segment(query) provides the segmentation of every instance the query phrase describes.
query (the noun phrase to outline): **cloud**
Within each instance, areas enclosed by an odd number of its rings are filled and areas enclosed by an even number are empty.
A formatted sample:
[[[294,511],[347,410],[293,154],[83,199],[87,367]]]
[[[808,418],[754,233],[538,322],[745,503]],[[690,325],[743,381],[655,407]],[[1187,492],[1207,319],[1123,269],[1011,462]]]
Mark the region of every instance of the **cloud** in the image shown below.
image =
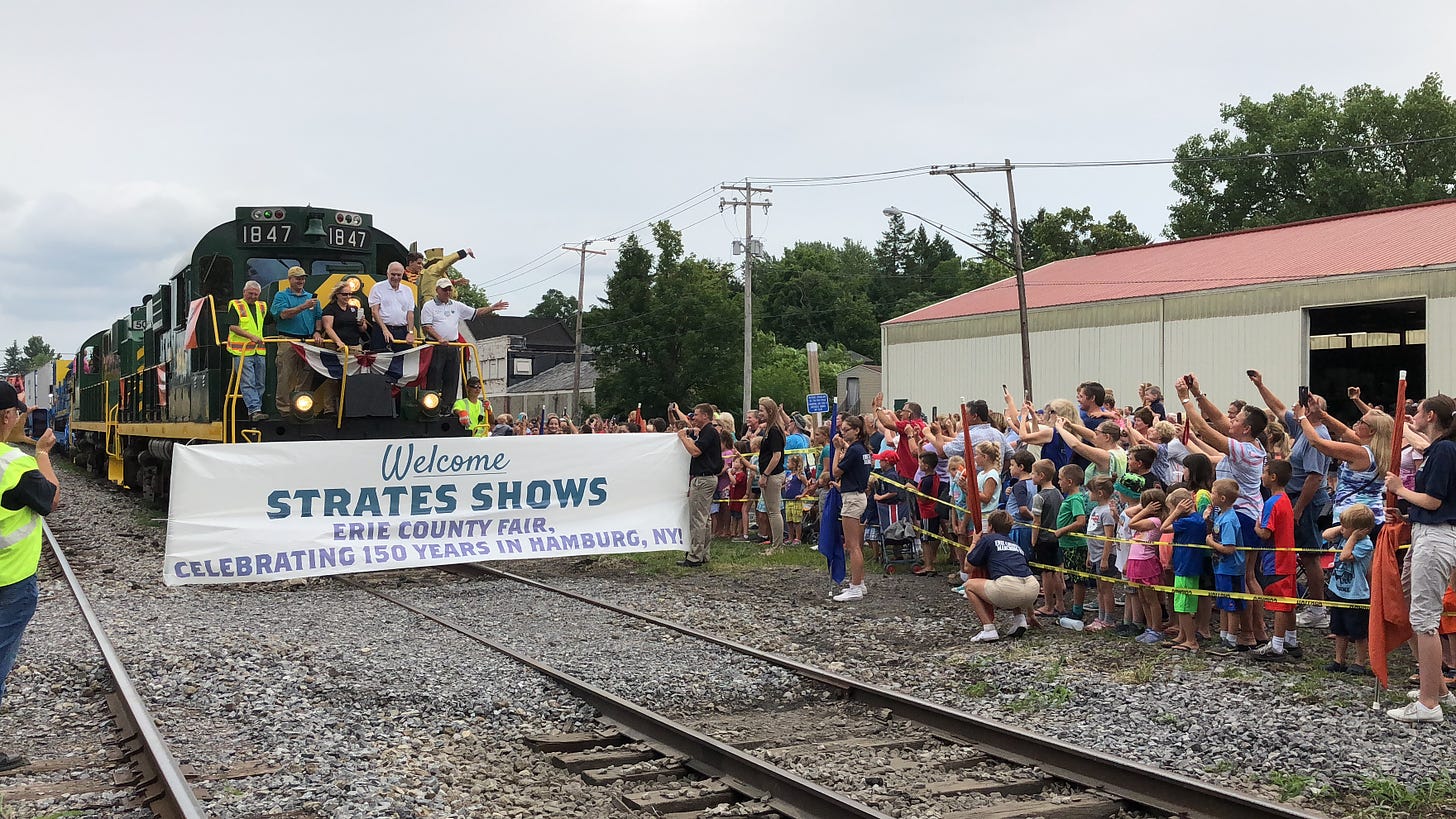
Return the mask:
[[[0,325],[26,336],[39,334],[63,353],[74,349],[83,339],[104,328],[164,282],[189,255],[195,243],[211,225],[224,221],[231,211],[198,193],[178,186],[143,182],[31,197],[0,187],[0,280],[11,283],[0,306]]]

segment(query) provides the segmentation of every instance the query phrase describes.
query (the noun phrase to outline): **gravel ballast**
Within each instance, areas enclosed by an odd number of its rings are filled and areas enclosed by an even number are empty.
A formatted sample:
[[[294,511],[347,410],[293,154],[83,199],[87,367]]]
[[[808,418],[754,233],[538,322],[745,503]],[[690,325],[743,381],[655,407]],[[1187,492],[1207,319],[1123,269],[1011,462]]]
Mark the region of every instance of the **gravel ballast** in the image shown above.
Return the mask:
[[[586,568],[558,562],[516,562],[499,567],[569,589],[700,628],[838,672],[1042,733],[1089,749],[1155,765],[1185,775],[1340,815],[1361,806],[1370,780],[1387,779],[1412,788],[1456,770],[1456,724],[1402,726],[1382,713],[1394,700],[1385,698],[1373,711],[1374,679],[1323,672],[1333,649],[1323,630],[1301,629],[1301,642],[1309,656],[1300,663],[1271,667],[1240,656],[1188,655],[1110,635],[1067,631],[1045,617],[1046,627],[1022,639],[986,644],[970,643],[980,626],[966,601],[951,595],[942,577],[870,576],[868,597],[855,603],[833,604],[825,572],[802,568],[725,573],[701,572],[669,579],[639,573],[629,562],[608,560]],[[1403,649],[1391,655],[1392,692],[1403,696],[1412,663]]]

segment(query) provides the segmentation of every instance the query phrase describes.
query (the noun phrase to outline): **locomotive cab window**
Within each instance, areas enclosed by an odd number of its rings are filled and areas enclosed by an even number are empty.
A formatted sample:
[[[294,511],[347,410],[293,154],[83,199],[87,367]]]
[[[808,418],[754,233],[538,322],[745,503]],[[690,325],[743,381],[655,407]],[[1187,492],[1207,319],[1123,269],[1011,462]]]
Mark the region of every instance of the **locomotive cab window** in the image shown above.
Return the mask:
[[[216,254],[200,259],[200,265],[202,272],[200,297],[211,295],[216,303],[216,308],[220,310],[226,309],[227,302],[234,297],[233,276],[233,263],[231,258]]]
[[[185,325],[189,314],[192,295],[189,291],[188,284],[188,275],[190,267],[180,272],[173,278],[170,291],[172,296],[173,304],[172,314],[174,330],[181,330]]]
[[[362,276],[367,273],[363,262],[353,261],[331,260],[317,260],[312,263],[311,272],[313,276],[325,277],[334,275],[347,276]]]
[[[248,258],[247,266],[248,272],[247,280],[257,281],[267,291],[268,285],[285,280],[289,267],[300,266],[299,260],[286,258],[256,258]]]

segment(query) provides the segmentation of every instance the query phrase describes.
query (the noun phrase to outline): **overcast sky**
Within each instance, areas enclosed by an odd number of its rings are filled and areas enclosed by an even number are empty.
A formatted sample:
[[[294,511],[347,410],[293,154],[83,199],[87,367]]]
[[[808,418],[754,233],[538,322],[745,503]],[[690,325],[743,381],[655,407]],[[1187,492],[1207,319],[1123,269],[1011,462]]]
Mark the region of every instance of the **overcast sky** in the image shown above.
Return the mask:
[[[1165,158],[1186,137],[1217,128],[1219,103],[1293,90],[1303,83],[1337,93],[1363,82],[1401,93],[1435,70],[1454,83],[1456,7],[1447,2],[1178,3],[754,2],[394,3],[356,2],[16,3],[6,10],[7,47],[0,55],[0,107],[10,119],[0,136],[0,343],[39,334],[67,353],[163,282],[209,228],[229,220],[235,206],[312,204],[374,213],[377,226],[407,243],[476,249],[460,270],[523,314],[551,287],[576,293],[576,257],[552,248],[638,223],[723,181],[863,173],[937,163]],[[776,186],[771,210],[753,225],[771,253],[800,240],[876,242],[890,203],[968,231],[982,216],[976,203],[945,178],[916,176],[893,181],[832,187]],[[1099,218],[1120,208],[1150,236],[1161,231],[1172,196],[1166,165],[1140,169],[1023,170],[1016,175],[1018,210],[1090,205]],[[673,218],[692,253],[726,259],[743,217],[718,213],[718,195]],[[598,296],[615,256],[589,262],[588,301]],[[1002,176],[970,178],[988,199],[1005,202]]]

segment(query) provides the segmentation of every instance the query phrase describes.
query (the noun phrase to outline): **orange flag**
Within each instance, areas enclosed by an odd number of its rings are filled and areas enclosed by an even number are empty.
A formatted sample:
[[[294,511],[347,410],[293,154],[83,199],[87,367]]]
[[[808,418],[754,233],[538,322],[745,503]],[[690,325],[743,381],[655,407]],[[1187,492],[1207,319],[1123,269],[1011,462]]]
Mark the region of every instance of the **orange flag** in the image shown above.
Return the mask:
[[[1394,538],[1386,538],[1386,532],[1395,529],[1408,529],[1407,525],[1388,518],[1378,539],[1372,563],[1370,620],[1369,625],[1369,666],[1383,688],[1389,688],[1387,660],[1388,653],[1409,640],[1413,635],[1408,618],[1408,608],[1401,585],[1400,568],[1396,558]]]
[[[1387,658],[1388,653],[1411,639],[1413,635],[1408,618],[1409,610],[1401,584],[1401,570],[1396,558],[1397,547],[1410,542],[1410,526],[1398,512],[1393,493],[1386,492],[1386,520],[1377,539],[1371,570],[1371,605],[1369,625],[1369,667],[1383,688],[1389,688]],[[1402,370],[1398,384],[1393,442],[1391,447],[1392,459],[1398,459],[1402,448],[1402,437],[1406,418],[1405,413],[1406,373]]]

